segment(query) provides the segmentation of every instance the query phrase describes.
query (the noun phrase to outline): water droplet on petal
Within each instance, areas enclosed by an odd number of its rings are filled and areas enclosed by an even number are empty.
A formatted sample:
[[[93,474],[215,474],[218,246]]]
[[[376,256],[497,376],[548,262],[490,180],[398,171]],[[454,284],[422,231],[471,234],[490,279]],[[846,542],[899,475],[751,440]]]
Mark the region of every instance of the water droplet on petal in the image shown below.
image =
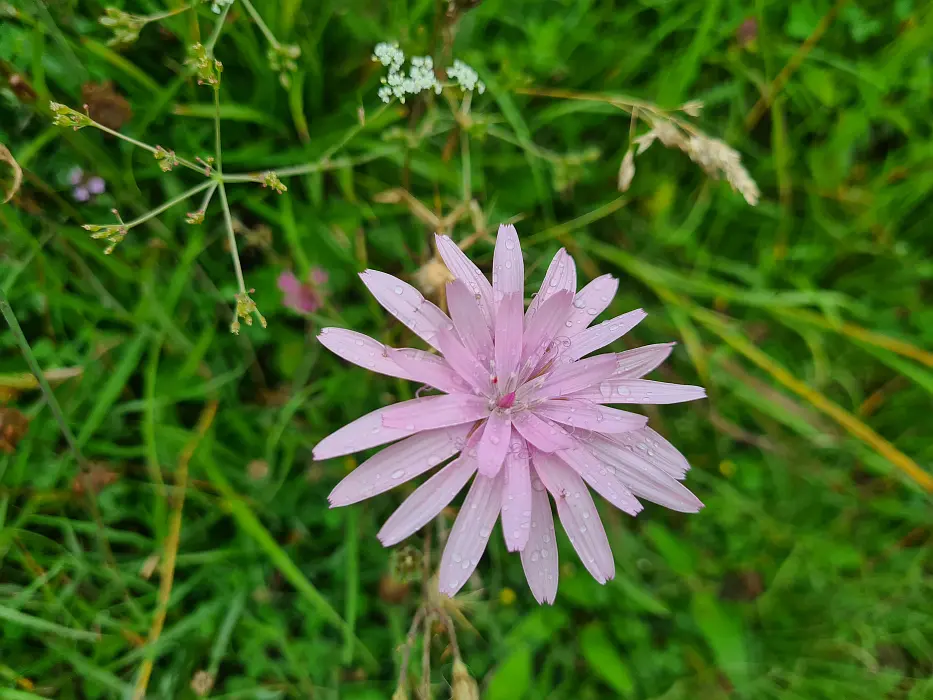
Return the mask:
[[[356,341],[356,345],[362,347],[364,344],[362,340],[358,339]]]
[[[510,240],[506,240],[505,245],[508,250],[513,250],[515,246],[514,245],[514,241]]]
[[[462,561],[462,557],[458,554],[454,554],[452,557],[452,560],[457,563],[459,563]]]
[[[578,299],[573,302],[573,306],[578,309],[581,309],[585,307],[585,301],[582,299]]]
[[[394,291],[397,295],[401,295],[403,292],[403,288],[400,286],[396,286]]]
[[[565,326],[569,328],[571,328],[573,325],[572,321],[569,321],[569,320],[565,322]]]
[[[405,470],[403,469],[398,469],[392,473],[392,478],[394,479],[398,479],[402,478],[405,474]]]
[[[539,553],[537,550],[532,552],[531,557],[531,561],[536,562],[539,560]]]
[[[611,384],[607,381],[603,381],[599,387],[601,395],[605,398],[609,398],[611,396],[612,390]]]
[[[505,264],[505,268],[507,269],[511,269],[512,265],[511,261],[506,261]]]
[[[617,394],[620,396],[626,396],[630,395],[630,391],[627,387],[623,386],[618,386],[617,389]]]

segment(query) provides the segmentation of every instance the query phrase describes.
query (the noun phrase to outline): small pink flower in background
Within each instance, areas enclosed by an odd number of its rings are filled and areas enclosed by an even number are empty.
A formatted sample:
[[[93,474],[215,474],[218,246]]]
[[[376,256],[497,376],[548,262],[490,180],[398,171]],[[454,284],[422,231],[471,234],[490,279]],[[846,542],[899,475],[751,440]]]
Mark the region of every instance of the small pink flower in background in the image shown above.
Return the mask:
[[[647,315],[639,309],[591,326],[594,319],[607,308],[619,285],[609,274],[595,279],[577,293],[575,262],[563,249],[557,253],[527,311],[524,307],[524,265],[515,227],[501,226],[495,247],[492,285],[448,236],[436,236],[437,249],[455,279],[446,286],[450,317],[403,280],[369,269],[360,276],[378,302],[441,355],[414,349],[393,349],[354,331],[325,327],[318,340],[338,356],[370,370],[432,386],[441,392],[379,409],[332,433],[314,447],[314,459],[327,459],[394,442],[350,473],[329,495],[331,507],[352,504],[386,491],[460,454],[420,486],[391,516],[377,535],[385,546],[395,545],[429,523],[473,479],[443,553],[439,574],[439,591],[451,597],[462,587],[479,562],[496,521],[500,519],[507,548],[520,553],[528,584],[539,603],[553,603],[558,586],[558,553],[549,494],[570,541],[589,573],[602,584],[615,576],[614,558],[589,489],[633,517],[643,508],[637,497],[683,512],[698,512],[703,505],[682,483],[690,464],[668,441],[647,426],[646,417],[614,408],[606,404],[667,404],[704,398],[704,388],[641,379],[668,358],[674,343],[657,344],[591,357],[585,357],[619,339]]]
[[[278,287],[283,293],[283,304],[287,307],[300,314],[311,314],[320,308],[323,302],[323,286],[328,280],[327,272],[319,268],[312,268],[308,276],[308,282],[303,283],[290,271],[282,272],[278,279]]]
[[[94,197],[103,193],[106,188],[105,182],[100,176],[93,176],[87,177],[84,172],[80,167],[74,167],[69,173],[69,181],[73,188],[73,196],[76,201],[81,202],[88,202]]]

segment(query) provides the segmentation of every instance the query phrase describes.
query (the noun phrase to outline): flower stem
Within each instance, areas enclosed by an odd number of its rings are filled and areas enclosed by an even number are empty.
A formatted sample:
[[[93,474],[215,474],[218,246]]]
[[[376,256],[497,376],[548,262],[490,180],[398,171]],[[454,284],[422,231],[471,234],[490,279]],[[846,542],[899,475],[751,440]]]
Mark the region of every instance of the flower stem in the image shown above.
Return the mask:
[[[190,9],[194,6],[194,3],[189,3],[177,8],[159,13],[150,14],[145,17],[147,23],[163,20],[182,13]]]
[[[179,203],[206,189],[217,188],[217,183],[210,180],[207,180],[171,199],[159,206],[136,219],[125,224],[125,229],[130,229],[158,215]]]
[[[256,23],[259,28],[273,48],[277,50],[280,48],[280,44],[272,33],[250,1],[248,0],[241,0],[241,3]]]
[[[157,155],[158,149],[107,127],[91,119],[91,125],[100,130],[113,136],[152,153]],[[184,158],[177,157],[178,163],[187,168],[203,174],[204,168]]]
[[[233,3],[228,3],[223,9],[218,19],[206,44],[204,45],[206,50],[209,55],[213,56],[213,49],[217,41],[218,40],[228,13]]]

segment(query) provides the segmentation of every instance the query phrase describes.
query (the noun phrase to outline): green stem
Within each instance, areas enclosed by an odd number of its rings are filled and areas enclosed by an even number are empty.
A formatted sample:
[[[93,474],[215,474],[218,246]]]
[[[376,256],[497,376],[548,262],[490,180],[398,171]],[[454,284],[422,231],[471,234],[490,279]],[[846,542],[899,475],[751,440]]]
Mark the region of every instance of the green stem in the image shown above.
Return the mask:
[[[215,169],[217,174],[222,176],[222,151],[221,144],[220,119],[219,86],[215,85],[213,89],[214,104],[215,150]]]
[[[145,17],[147,23],[158,21],[180,14],[191,9],[194,5],[194,3],[189,3],[178,8],[160,13],[154,13]]]
[[[30,369],[40,386],[47,403],[68,445],[79,465],[84,469],[87,464],[78,446],[74,435],[65,420],[64,415],[50,386],[47,381],[15,316],[4,291],[0,286],[0,311],[8,324]]]
[[[232,2],[224,7],[217,21],[207,42],[204,46],[208,54],[213,57],[213,50],[220,35],[226,18],[232,4]]]
[[[198,211],[206,212],[212,198],[218,187],[218,183],[214,180],[211,185],[207,191],[203,200],[201,206]]]
[[[232,219],[226,194],[224,185],[221,181],[219,185],[222,206],[227,230],[228,244],[230,249],[235,271],[240,294],[246,294],[246,287],[238,253],[237,245],[232,223]]]
[[[218,183],[208,180],[196,186],[169,200],[158,207],[150,211],[138,218],[125,224],[125,229],[130,229],[154,217],[203,190],[216,187]]]
[[[249,0],[241,0],[242,5],[244,6],[268,41],[274,49],[278,50],[281,46],[252,4]]]
[[[91,120],[91,125],[100,130],[135,146],[153,153],[154,155],[158,153],[157,148],[149,145]],[[204,168],[186,159],[176,156],[179,163],[183,166],[202,174],[204,173]]]

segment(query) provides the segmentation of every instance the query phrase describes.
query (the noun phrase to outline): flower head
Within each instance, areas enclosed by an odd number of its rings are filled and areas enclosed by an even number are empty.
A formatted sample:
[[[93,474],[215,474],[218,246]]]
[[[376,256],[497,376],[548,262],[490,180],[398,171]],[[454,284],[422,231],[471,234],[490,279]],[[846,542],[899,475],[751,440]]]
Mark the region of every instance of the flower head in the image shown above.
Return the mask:
[[[641,379],[668,357],[674,344],[661,344],[587,357],[623,336],[646,316],[640,308],[592,326],[593,319],[607,308],[619,283],[609,275],[599,277],[577,292],[574,260],[563,250],[557,253],[527,311],[523,304],[524,266],[515,227],[501,226],[495,246],[492,285],[448,236],[437,236],[437,250],[455,278],[446,288],[450,317],[406,283],[385,273],[369,270],[360,275],[379,303],[441,355],[414,349],[394,349],[348,329],[324,328],[318,340],[338,356],[371,370],[428,385],[442,392],[378,409],[328,436],[314,448],[315,459],[331,458],[394,442],[348,475],[330,494],[331,507],[352,504],[386,491],[459,455],[422,484],[387,521],[377,536],[386,547],[398,543],[428,523],[473,479],[445,548],[439,570],[439,591],[451,597],[462,587],[480,560],[495,522],[501,519],[507,549],[520,552],[528,584],[539,603],[555,601],[559,563],[549,494],[568,537],[588,571],[602,584],[615,576],[613,556],[589,489],[634,517],[642,508],[637,496],[682,512],[697,512],[703,504],[680,483],[690,466],[681,454],[661,436],[646,426],[646,417],[614,408],[607,404],[671,403],[704,398],[704,389]]]
[[[321,288],[328,280],[328,274],[319,268],[313,268],[309,274],[307,282],[303,282],[290,271],[282,272],[278,279],[278,287],[283,293],[283,305],[300,314],[308,314],[313,313],[321,307],[323,301]]]
[[[94,197],[103,193],[106,189],[105,181],[100,176],[88,176],[80,167],[76,166],[69,171],[68,179],[73,188],[73,196],[76,201],[81,202],[88,202]]]

